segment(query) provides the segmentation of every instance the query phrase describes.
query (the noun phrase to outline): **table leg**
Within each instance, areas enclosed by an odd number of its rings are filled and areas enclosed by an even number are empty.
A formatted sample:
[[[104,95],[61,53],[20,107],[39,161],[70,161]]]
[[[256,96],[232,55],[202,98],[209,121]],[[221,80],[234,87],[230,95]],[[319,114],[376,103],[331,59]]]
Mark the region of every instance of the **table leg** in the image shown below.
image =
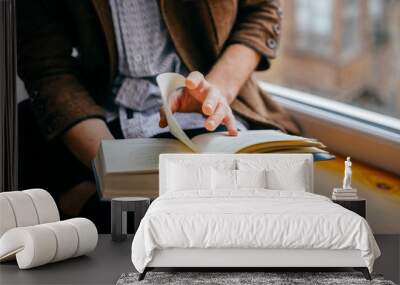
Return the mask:
[[[139,205],[138,204],[135,208],[134,215],[134,232],[135,234],[137,230],[140,224],[140,223],[146,212],[148,207],[148,204],[143,203]]]
[[[126,239],[126,232],[127,234],[126,225],[126,213],[127,212],[123,211],[121,203],[115,202],[117,201],[112,201],[111,204],[111,226],[112,240],[115,241],[122,241]]]

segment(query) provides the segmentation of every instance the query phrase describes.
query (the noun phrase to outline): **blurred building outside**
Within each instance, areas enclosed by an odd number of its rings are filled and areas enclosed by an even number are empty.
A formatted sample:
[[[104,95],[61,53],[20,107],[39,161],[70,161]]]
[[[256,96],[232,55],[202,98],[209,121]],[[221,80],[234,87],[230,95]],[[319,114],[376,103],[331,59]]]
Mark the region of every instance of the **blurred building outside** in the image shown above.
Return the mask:
[[[281,30],[281,41],[277,59],[272,61],[272,68],[266,72],[257,73],[256,77],[271,83],[339,101],[391,116],[400,118],[400,1],[396,0],[281,0],[283,11],[283,18]]]

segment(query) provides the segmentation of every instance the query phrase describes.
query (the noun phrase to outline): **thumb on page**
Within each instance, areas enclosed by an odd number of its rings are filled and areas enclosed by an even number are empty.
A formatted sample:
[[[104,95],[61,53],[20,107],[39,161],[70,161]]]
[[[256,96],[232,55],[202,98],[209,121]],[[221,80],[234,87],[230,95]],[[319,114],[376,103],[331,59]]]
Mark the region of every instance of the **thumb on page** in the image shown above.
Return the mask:
[[[162,106],[160,109],[160,114],[159,127],[163,128],[167,127],[168,124],[167,121],[164,109]]]
[[[172,93],[171,94],[168,101],[171,112],[174,113],[178,111],[180,104],[181,91],[179,90],[177,90]],[[166,114],[163,106],[160,109],[160,117],[159,126],[162,128],[164,128],[168,126],[168,122],[166,116]]]

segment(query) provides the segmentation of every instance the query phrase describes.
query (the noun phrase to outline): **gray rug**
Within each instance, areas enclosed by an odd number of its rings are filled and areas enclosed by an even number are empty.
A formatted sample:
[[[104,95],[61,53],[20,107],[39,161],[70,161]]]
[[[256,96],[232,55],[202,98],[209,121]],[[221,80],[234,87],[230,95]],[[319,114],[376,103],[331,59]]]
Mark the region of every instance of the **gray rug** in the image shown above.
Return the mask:
[[[260,284],[274,285],[279,284],[287,285],[298,284],[326,284],[330,285],[343,284],[363,284],[396,285],[392,281],[384,280],[382,276],[378,275],[372,275],[373,281],[366,280],[361,273],[357,272],[148,272],[144,280],[138,282],[138,273],[134,273],[122,274],[116,285],[128,285],[141,284],[139,285],[154,284],[160,285],[167,284],[175,285],[192,284],[221,284],[225,285]]]

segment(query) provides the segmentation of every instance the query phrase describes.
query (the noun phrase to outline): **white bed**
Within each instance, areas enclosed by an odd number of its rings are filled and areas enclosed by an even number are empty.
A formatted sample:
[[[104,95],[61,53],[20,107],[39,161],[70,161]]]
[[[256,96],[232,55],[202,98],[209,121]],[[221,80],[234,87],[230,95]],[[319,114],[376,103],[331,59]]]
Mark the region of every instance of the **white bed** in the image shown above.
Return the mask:
[[[151,205],[137,231],[132,244],[132,262],[143,278],[147,270],[156,267],[277,267],[353,267],[362,269],[367,279],[375,261],[380,253],[367,222],[360,216],[332,202],[327,198],[313,193],[313,163],[311,155],[255,154],[218,155],[214,154],[193,155],[183,154],[160,155],[160,196]],[[211,166],[220,171],[242,170],[241,174],[236,171],[235,189],[221,187],[215,190],[215,183],[208,184],[203,175],[208,175],[207,166]],[[240,183],[246,186],[245,175],[249,177],[260,175],[260,169],[268,169],[267,179],[274,189],[254,187],[237,189]],[[202,170],[192,177],[187,171],[197,167]],[[280,187],[290,187],[292,190],[276,190]],[[239,181],[240,174],[244,177],[243,183]],[[214,180],[218,172],[210,177]],[[188,187],[187,183],[192,183],[193,187]],[[176,165],[184,166],[176,169]]]

